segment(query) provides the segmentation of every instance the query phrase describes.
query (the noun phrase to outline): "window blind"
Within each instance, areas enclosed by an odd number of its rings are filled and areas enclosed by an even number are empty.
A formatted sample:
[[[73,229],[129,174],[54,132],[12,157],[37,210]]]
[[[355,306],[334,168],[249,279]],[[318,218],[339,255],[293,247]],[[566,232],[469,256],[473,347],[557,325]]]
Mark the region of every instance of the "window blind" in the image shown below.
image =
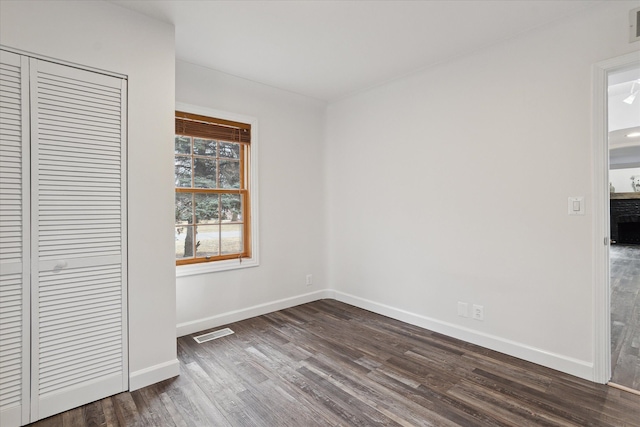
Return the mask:
[[[210,139],[227,141],[246,144],[250,144],[251,136],[251,125],[243,123],[207,117],[183,112],[176,112],[175,125],[175,134]]]

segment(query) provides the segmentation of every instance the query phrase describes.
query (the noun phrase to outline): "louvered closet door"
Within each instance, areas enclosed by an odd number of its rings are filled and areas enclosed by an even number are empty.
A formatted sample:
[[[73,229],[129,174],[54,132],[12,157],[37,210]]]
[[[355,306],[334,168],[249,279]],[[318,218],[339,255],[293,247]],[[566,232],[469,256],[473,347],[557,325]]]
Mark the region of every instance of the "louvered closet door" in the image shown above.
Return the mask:
[[[30,346],[29,337],[30,314],[29,301],[29,161],[28,92],[28,61],[21,56],[0,50],[0,425],[4,427],[18,426],[29,422],[29,377],[30,371],[29,350]]]
[[[32,155],[32,271],[32,419],[39,419],[128,389],[126,322],[125,147],[124,143],[126,84],[125,80],[38,60],[30,59]]]

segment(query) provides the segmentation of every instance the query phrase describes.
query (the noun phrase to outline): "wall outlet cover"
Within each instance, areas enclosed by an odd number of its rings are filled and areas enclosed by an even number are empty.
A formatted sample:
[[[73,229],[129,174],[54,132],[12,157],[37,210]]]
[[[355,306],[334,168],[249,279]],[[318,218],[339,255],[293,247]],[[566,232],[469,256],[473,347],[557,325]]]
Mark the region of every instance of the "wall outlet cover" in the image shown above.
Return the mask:
[[[483,320],[484,318],[484,309],[482,305],[473,304],[473,318],[477,320]]]

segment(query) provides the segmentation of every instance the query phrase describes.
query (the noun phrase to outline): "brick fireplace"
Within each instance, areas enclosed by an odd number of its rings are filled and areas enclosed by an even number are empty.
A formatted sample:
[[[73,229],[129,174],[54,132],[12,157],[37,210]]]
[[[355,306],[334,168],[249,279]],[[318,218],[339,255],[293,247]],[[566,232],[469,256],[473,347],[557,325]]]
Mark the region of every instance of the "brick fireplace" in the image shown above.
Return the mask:
[[[610,215],[611,239],[612,243],[629,244],[640,244],[640,193],[611,193],[610,198]]]

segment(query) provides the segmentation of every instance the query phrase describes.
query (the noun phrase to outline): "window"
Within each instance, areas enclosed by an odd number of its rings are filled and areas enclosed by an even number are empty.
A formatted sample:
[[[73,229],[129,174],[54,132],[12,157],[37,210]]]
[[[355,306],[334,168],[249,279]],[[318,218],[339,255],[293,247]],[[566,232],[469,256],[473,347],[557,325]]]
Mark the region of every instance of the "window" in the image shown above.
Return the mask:
[[[177,111],[175,122],[175,235],[176,264],[181,265],[251,257],[250,226],[249,164],[251,135],[251,125],[243,123]]]

